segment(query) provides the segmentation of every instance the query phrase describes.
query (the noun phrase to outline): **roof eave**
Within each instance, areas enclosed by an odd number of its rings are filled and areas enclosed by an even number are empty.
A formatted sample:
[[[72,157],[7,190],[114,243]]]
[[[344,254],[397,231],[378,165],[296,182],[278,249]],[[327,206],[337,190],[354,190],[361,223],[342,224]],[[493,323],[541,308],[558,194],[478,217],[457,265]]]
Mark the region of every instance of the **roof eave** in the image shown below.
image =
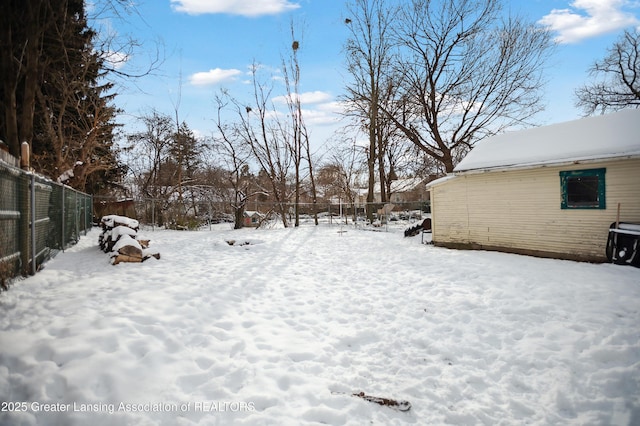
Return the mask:
[[[640,159],[640,152],[621,155],[601,156],[590,158],[579,158],[563,160],[552,160],[544,162],[529,163],[508,165],[503,165],[491,167],[487,167],[461,170],[454,170],[452,174],[456,175],[485,173],[499,171],[507,171],[554,167],[560,167],[581,164],[587,164],[605,161],[615,161],[633,159]]]

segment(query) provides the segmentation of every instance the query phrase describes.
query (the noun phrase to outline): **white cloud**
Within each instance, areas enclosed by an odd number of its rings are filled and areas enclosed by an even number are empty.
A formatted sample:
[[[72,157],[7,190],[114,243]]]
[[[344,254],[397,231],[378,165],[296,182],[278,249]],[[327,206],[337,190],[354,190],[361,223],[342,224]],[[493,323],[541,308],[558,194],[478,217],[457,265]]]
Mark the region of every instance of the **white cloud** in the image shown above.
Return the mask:
[[[319,91],[312,92],[307,92],[300,94],[300,100],[302,104],[313,104],[326,102],[331,99],[333,99],[331,95],[325,92]]]
[[[336,124],[340,117],[340,112],[343,111],[343,105],[337,101],[332,101],[333,97],[329,93],[320,91],[302,93],[298,95],[294,94],[292,96],[299,96],[302,105],[313,105],[313,108],[302,108],[302,114],[306,123],[310,125],[317,125]],[[280,104],[285,105],[287,102],[288,95],[274,97],[272,100],[275,104]]]
[[[343,109],[343,105],[338,102],[331,101],[332,95],[319,91],[300,94],[302,105],[311,105],[311,107],[302,107],[302,115],[306,124],[311,127],[324,127],[328,125],[336,125],[339,121],[341,117],[340,113]],[[266,117],[286,120],[290,113],[287,109],[282,107],[286,105],[287,99],[287,95],[272,98],[273,106],[280,105],[281,107],[274,110],[270,110]]]
[[[107,51],[109,52],[103,52],[102,57],[105,61],[107,63],[114,69],[120,69],[124,67],[130,57],[126,54],[121,52]]]
[[[236,77],[243,74],[242,71],[235,69],[225,69],[216,68],[210,70],[206,72],[198,72],[190,76],[189,80],[191,84],[196,85],[212,85],[227,81],[235,80]]]
[[[305,109],[301,112],[306,124],[313,125],[331,125],[335,124],[339,121],[340,117],[332,112],[321,108],[319,109]]]
[[[221,13],[253,17],[263,15],[273,15],[285,12],[299,8],[299,4],[293,3],[288,0],[171,0],[172,8],[176,11],[195,15],[212,13],[211,14]]]
[[[540,20],[538,22],[543,25],[558,33],[556,40],[560,43],[575,43],[584,39],[616,31],[634,25],[638,25],[640,21],[630,12],[625,10],[625,6],[634,6],[629,0],[574,0],[567,9],[554,9]]]
[[[298,95],[300,100],[301,104],[312,104],[323,103],[329,101],[332,97],[331,95],[325,92],[319,91],[312,92],[306,92]],[[284,95],[273,98],[273,102],[278,103],[285,104],[287,103],[288,95]],[[291,95],[296,97],[296,94]]]

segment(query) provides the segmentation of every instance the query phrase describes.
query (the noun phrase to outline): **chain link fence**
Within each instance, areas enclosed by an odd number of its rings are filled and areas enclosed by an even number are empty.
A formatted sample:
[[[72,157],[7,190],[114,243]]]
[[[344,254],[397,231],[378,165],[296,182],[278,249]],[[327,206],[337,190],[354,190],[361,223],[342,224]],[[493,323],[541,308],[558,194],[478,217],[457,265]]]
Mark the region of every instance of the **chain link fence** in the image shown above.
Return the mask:
[[[94,211],[97,218],[110,214],[117,214],[137,219],[140,223],[154,228],[181,229],[197,229],[214,224],[225,223],[234,224],[235,218],[232,203],[227,201],[214,201],[174,200],[143,198],[121,199],[95,196],[94,201]],[[298,203],[300,225],[315,224],[316,214],[319,221],[325,223],[367,225],[378,226],[394,222],[412,223],[427,217],[430,212],[430,204],[428,200],[421,201],[386,203],[362,203],[332,202]],[[282,224],[282,211],[288,224],[294,226],[295,214],[295,206],[292,202],[279,204],[271,202],[249,201],[244,208],[243,225],[249,227],[261,226],[265,227],[275,224]]]
[[[76,243],[92,226],[92,197],[88,195],[27,172],[0,161],[0,277],[2,285],[5,289],[7,281],[19,275],[31,275],[36,273],[43,263],[60,251]]]

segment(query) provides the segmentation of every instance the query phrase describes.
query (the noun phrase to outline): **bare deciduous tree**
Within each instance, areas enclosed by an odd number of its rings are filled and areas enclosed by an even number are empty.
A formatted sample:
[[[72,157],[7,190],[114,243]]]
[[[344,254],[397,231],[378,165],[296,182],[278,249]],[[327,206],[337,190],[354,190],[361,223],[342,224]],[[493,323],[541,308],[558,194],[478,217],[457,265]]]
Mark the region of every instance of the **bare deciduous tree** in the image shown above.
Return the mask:
[[[158,225],[163,225],[164,219],[163,214],[168,204],[168,200],[171,194],[171,187],[167,185],[164,160],[167,159],[173,136],[174,125],[170,116],[154,111],[152,111],[140,118],[145,129],[127,136],[128,144],[124,150],[128,158],[129,172],[133,175],[134,187],[141,197],[153,199],[154,203],[159,202],[164,203],[154,210],[159,213],[156,217]]]
[[[356,184],[356,177],[360,173],[363,160],[361,157],[361,151],[352,140],[351,143],[344,143],[337,147],[331,154],[329,161],[318,169],[318,185],[323,188],[324,197],[330,200],[337,198],[343,201],[352,207],[354,222],[356,213],[355,204],[357,193],[355,188]]]
[[[582,109],[587,116],[597,112],[604,113],[610,110],[614,111],[629,107],[640,107],[640,32],[633,30],[625,30],[622,35],[607,52],[606,57],[596,62],[588,71],[595,81],[576,90],[577,101],[576,106]]]
[[[286,142],[291,153],[291,157],[293,161],[295,179],[294,186],[294,226],[299,227],[299,211],[301,184],[302,148],[303,126],[304,126],[299,89],[300,77],[300,70],[298,58],[298,51],[300,47],[300,42],[295,38],[294,26],[292,22],[291,27],[291,35],[292,39],[291,52],[288,60],[282,59],[282,67],[286,91],[287,91],[286,100],[289,111],[291,122],[291,135],[286,138]]]
[[[129,82],[156,73],[164,61],[164,46],[161,40],[157,39],[152,42],[140,39],[134,36],[125,29],[129,26],[136,26],[136,20],[140,20],[143,25],[147,26],[145,19],[138,10],[136,2],[128,0],[97,0],[91,3],[91,14],[90,18],[97,34],[95,45],[95,50],[105,62],[103,67],[112,81]],[[114,30],[113,26],[122,27]]]
[[[273,87],[260,81],[258,74],[260,67],[254,63],[251,70],[252,74],[253,106],[243,106],[235,100],[235,108],[238,119],[238,134],[250,148],[254,159],[268,178],[270,186],[269,190],[274,199],[276,209],[285,227],[289,226],[287,207],[287,202],[291,194],[288,187],[288,178],[293,161],[288,142],[290,137],[289,130],[277,116],[277,112],[270,103]]]
[[[348,113],[356,117],[368,135],[369,144],[367,154],[368,178],[368,192],[367,199],[368,203],[374,202],[375,182],[375,168],[377,162],[383,201],[386,201],[385,188],[384,147],[387,141],[383,118],[379,106],[386,103],[391,93],[392,84],[391,67],[394,55],[390,34],[397,9],[388,7],[383,0],[353,0],[347,5],[350,16],[344,21],[351,33],[346,45],[347,64],[352,80],[347,87]],[[367,213],[371,221],[373,217],[373,210],[369,209]]]
[[[543,107],[541,95],[545,62],[553,45],[549,31],[517,17],[503,17],[500,0],[456,0],[446,1],[412,0],[404,4],[395,26],[395,41],[401,53],[397,75],[401,75],[394,109],[383,108],[385,113],[405,136],[424,152],[443,164],[446,171],[450,172],[459,160],[478,140],[511,127],[527,124]]]
[[[37,170],[75,188],[97,192],[100,188],[99,180],[108,175],[111,170],[118,167],[115,156],[113,133],[117,126],[114,122],[117,109],[108,102],[115,96],[106,94],[111,88],[111,84],[86,84],[95,78],[97,64],[90,53],[79,54],[68,53],[57,59],[66,63],[65,72],[50,71],[47,80],[35,86],[37,111],[47,111],[37,119],[32,164]],[[49,59],[45,57],[40,59],[44,66],[49,66]],[[98,177],[89,184],[92,174]]]
[[[217,133],[214,137],[214,143],[213,147],[219,159],[224,165],[224,182],[231,190],[231,194],[222,194],[224,199],[228,195],[230,204],[234,212],[234,229],[241,229],[244,225],[244,214],[247,204],[251,197],[263,192],[259,190],[252,191],[249,169],[250,150],[248,145],[244,142],[238,133],[238,128],[232,123],[228,123],[223,120],[223,111],[227,109],[230,101],[228,93],[223,91],[215,97],[216,107],[216,116],[215,120]]]
[[[291,23],[291,36],[292,40],[291,53],[287,61],[283,59],[282,69],[287,93],[286,99],[291,119],[291,133],[288,142],[293,161],[295,174],[294,217],[294,226],[299,226],[300,204],[302,185],[303,160],[306,162],[314,206],[314,212],[315,224],[318,225],[318,218],[315,206],[317,200],[315,179],[310,147],[309,136],[303,115],[300,88],[300,67],[298,54],[301,44],[295,34],[294,24]]]

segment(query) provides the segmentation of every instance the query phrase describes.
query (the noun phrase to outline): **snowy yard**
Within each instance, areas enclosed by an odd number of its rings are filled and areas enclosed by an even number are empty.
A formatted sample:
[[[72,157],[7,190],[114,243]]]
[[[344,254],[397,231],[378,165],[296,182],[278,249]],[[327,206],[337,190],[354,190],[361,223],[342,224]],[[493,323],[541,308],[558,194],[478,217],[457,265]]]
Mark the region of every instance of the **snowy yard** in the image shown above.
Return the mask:
[[[420,244],[420,237],[404,238],[400,232],[370,232],[334,226],[232,231],[228,227],[196,232],[160,231],[145,233],[163,258],[142,263],[112,266],[97,245],[98,229],[83,237],[79,244],[48,263],[42,273],[15,284],[9,292],[0,294],[0,424],[149,425],[445,424],[640,425],[640,269],[620,266],[587,264],[487,252],[455,251]],[[358,392],[412,403],[410,411],[402,412],[350,395]]]

